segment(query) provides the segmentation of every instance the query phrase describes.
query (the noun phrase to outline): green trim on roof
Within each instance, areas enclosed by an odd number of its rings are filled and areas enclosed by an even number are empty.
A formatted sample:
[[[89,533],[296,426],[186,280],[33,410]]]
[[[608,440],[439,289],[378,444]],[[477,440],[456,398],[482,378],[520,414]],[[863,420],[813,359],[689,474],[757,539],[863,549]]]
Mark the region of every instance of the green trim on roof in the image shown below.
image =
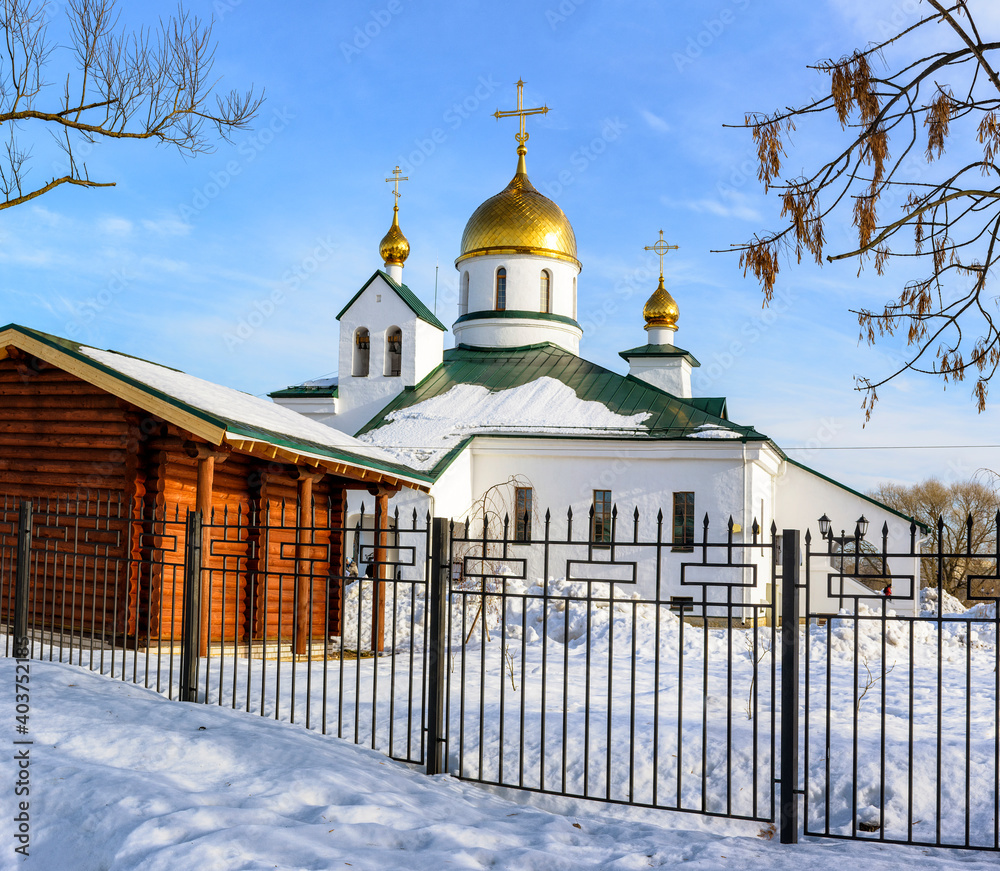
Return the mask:
[[[693,397],[687,400],[697,407],[701,408],[708,413],[714,415],[728,421],[727,401],[725,397]]]
[[[405,285],[397,283],[389,274],[381,270],[377,270],[341,310],[336,317],[338,321],[377,277],[381,277],[396,293],[418,318],[447,333],[447,328],[416,295],[416,294]]]
[[[716,412],[725,412],[725,400],[718,398],[691,400],[680,399],[633,376],[615,373],[548,342],[511,348],[479,348],[462,344],[444,352],[444,361],[416,385],[393,398],[380,412],[357,431],[358,436],[383,426],[392,412],[410,407],[444,393],[459,384],[480,385],[494,392],[520,386],[544,377],[556,378],[573,389],[581,400],[600,402],[616,413],[627,415],[646,412],[649,416],[641,426],[643,431],[632,438],[670,440],[683,439],[706,424],[733,431],[743,441],[767,441],[766,437],[753,428],[735,425]],[[467,442],[463,442],[461,448],[451,450],[429,473],[437,479]],[[553,438],[608,439],[609,435],[574,435],[570,433],[546,433]],[[507,433],[512,437],[533,437],[532,433]]]
[[[468,313],[459,317],[454,323],[456,325],[467,321],[491,319],[520,319],[547,320],[566,324],[583,330],[575,319],[561,315],[549,313],[525,310],[493,310],[491,311],[481,311]]]
[[[266,394],[271,398],[292,398],[297,397],[320,398],[336,398],[338,395],[338,385],[327,387],[299,385],[295,385]]]
[[[641,358],[674,357],[686,358],[692,367],[700,367],[700,362],[689,352],[671,344],[648,344],[639,347],[619,352],[619,356],[626,360],[635,357]]]
[[[843,490],[901,518],[909,522],[914,523],[925,533],[931,530],[919,521],[897,510],[866,494],[860,492],[812,468],[785,455],[784,458],[788,463],[814,475],[821,479],[838,487]]]
[[[14,324],[9,324],[0,328],[0,332],[9,329],[20,332],[42,343],[71,356],[81,363],[131,386],[192,416],[205,421],[230,434],[309,453],[392,474],[429,483],[433,480],[427,474],[412,469],[400,463],[386,462],[360,454],[355,454],[346,449],[339,449],[248,425],[240,421],[209,413],[145,383],[81,352],[81,348],[92,347]],[[145,363],[182,374],[187,374],[142,358],[131,357]],[[106,353],[119,354],[115,350]]]

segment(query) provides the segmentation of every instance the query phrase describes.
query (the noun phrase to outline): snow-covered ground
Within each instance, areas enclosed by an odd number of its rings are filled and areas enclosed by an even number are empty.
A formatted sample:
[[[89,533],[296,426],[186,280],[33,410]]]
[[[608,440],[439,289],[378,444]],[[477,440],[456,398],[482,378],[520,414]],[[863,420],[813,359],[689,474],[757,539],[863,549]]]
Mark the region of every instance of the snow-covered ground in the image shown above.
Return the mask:
[[[653,811],[634,811],[585,802],[545,799],[550,811],[531,807],[540,797],[525,796],[517,803],[444,775],[430,778],[369,750],[292,725],[218,707],[171,702],[154,692],[62,663],[31,662],[30,857],[15,854],[12,753],[6,753],[0,868],[54,871],[166,871],[250,869],[362,869],[368,871],[463,869],[557,869],[728,868],[767,868],[771,871],[826,871],[833,865],[861,864],[869,871],[891,871],[908,864],[944,871],[995,869],[996,854],[811,840],[789,847],[761,837],[761,825]],[[12,693],[14,661],[1,659],[0,674]]]
[[[279,686],[274,664],[214,663],[209,676],[209,702],[250,699],[256,711],[265,675],[264,717],[208,705],[176,704],[147,689],[60,662],[31,661],[31,857],[25,865],[13,851],[14,767],[9,761],[2,868],[88,869],[287,868],[642,868],[694,863],[694,867],[828,868],[832,862],[859,862],[876,869],[914,862],[941,868],[995,867],[995,854],[821,840],[786,848],[767,838],[767,825],[506,791],[503,798],[447,776],[430,778],[374,752],[316,732],[326,691],[329,728],[387,750],[391,726],[394,753],[421,736],[409,721],[413,684],[405,673],[424,618],[421,600],[401,583],[386,628],[397,655],[336,663],[284,663]],[[697,808],[704,782],[709,809],[720,810],[728,800],[739,813],[767,812],[771,709],[770,629],[760,629],[756,655],[751,634],[683,625],[668,609],[628,599],[580,602],[585,585],[552,585],[543,601],[540,587],[509,582],[506,607],[453,609],[449,771],[511,783],[560,787],[564,768],[567,790],[648,800],[656,783],[660,800]],[[882,626],[868,614],[813,627],[810,663],[809,820],[845,834],[858,822],[882,821],[888,838],[905,837],[908,818],[914,839],[932,839],[936,803],[942,802],[944,837],[963,839],[966,785],[965,752],[969,746],[970,829],[974,843],[992,843],[996,818],[996,612],[985,606],[964,614],[950,601],[941,632],[935,622]],[[361,639],[368,635],[369,600],[353,585],[344,612],[359,615]],[[883,712],[887,764],[884,821],[878,816]],[[746,705],[754,655],[760,656],[755,717],[748,719]],[[13,660],[2,659],[12,704],[5,729],[14,742]],[[123,664],[142,675],[153,660],[128,656]],[[887,673],[856,700],[869,681],[865,664],[880,676],[884,660]],[[755,785],[751,777],[754,752],[763,771]],[[652,763],[652,732],[660,737],[659,759]],[[829,730],[824,716],[828,683],[832,710]],[[313,731],[302,728],[308,700]],[[856,716],[859,736],[857,755],[851,737]],[[824,805],[828,765],[830,805]],[[589,692],[591,714],[581,710]],[[937,753],[945,762],[937,779]]]

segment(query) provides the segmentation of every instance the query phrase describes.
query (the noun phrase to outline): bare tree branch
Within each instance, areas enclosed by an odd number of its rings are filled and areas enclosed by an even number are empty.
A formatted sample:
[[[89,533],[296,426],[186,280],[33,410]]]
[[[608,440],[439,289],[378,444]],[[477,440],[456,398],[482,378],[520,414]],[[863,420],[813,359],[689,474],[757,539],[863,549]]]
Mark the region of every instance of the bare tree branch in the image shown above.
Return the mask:
[[[180,153],[192,155],[211,151],[214,136],[228,140],[235,131],[249,128],[260,108],[264,97],[252,90],[215,94],[213,22],[205,24],[179,6],[176,15],[159,22],[157,27],[128,31],[120,26],[116,0],[69,0],[65,11],[69,29],[69,45],[57,45],[49,39],[45,0],[0,0],[0,19],[5,37],[0,49],[0,124],[8,127],[7,157],[0,160],[0,209],[17,206],[65,184],[87,187],[111,187],[115,183],[92,181],[73,151],[81,144],[105,140],[150,140],[174,146]],[[66,157],[68,171],[45,182],[28,182],[31,148],[20,145],[21,140],[31,141],[35,129],[52,131]],[[69,72],[59,73],[60,87],[55,91],[44,77],[58,59]]]
[[[856,377],[856,387],[862,394],[867,421],[877,400],[877,388],[906,371],[933,375],[947,382],[974,376],[973,397],[980,411],[985,408],[988,383],[1000,363],[1000,333],[997,329],[997,295],[990,286],[1000,254],[994,242],[1000,226],[1000,170],[994,160],[1000,148],[1000,78],[996,71],[1000,42],[982,39],[966,0],[947,5],[939,0],[924,0],[931,12],[891,37],[836,60],[821,61],[813,67],[830,77],[830,92],[801,106],[769,113],[748,113],[742,126],[751,130],[758,156],[758,176],[766,191],[773,188],[781,198],[783,227],[730,248],[740,253],[739,267],[759,280],[767,303],[772,297],[784,254],[800,262],[806,252],[819,264],[856,259],[859,273],[870,261],[881,276],[891,259],[926,263],[928,273],[907,283],[882,309],[857,308],[860,339],[872,345],[905,330],[909,359],[882,378]],[[835,154],[812,174],[779,181],[789,135],[799,124],[826,116],[838,123],[846,142],[835,146]],[[826,253],[826,222],[846,219],[852,224],[858,243],[843,251]],[[921,31],[933,27],[936,46],[950,33],[955,43],[927,56],[907,51]],[[923,151],[927,164],[939,164],[938,178],[927,182],[911,158],[917,149]],[[946,147],[953,142],[960,164],[948,171]],[[895,70],[886,68],[886,50],[891,47]],[[885,216],[886,208],[901,207],[901,214]],[[903,230],[914,235],[909,244],[899,236]],[[902,207],[894,205],[896,195],[902,196]]]

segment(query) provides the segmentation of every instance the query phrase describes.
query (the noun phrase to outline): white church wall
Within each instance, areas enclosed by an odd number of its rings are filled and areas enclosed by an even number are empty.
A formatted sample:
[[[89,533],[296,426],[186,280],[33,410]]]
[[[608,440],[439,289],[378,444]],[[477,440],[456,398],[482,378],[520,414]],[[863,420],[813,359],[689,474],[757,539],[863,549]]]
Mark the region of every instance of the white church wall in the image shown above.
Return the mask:
[[[777,521],[779,528],[800,528],[804,539],[806,529],[811,530],[813,558],[809,569],[814,583],[811,591],[813,610],[836,609],[827,594],[839,592],[838,581],[827,579],[832,570],[826,544],[820,537],[817,520],[824,514],[831,519],[831,533],[836,536],[853,534],[857,520],[863,513],[869,523],[866,541],[874,547],[876,552],[881,551],[883,523],[888,527],[887,547],[888,553],[908,553],[910,546],[910,523],[895,513],[810,470],[785,462],[776,483]],[[891,606],[897,613],[912,615],[919,610],[919,568],[915,559],[902,558],[890,561],[890,571],[897,576],[893,583],[893,597]],[[914,575],[917,583],[902,579],[902,575]]]
[[[540,311],[541,272],[546,269],[550,274],[551,313],[575,319],[574,292],[574,279],[579,273],[579,268],[574,264],[561,260],[526,254],[507,254],[472,257],[457,264],[460,275],[469,272],[469,312],[494,310],[495,306],[495,279],[497,268],[506,268],[506,309],[513,310]]]
[[[695,543],[702,541],[704,514],[710,517],[709,542],[726,542],[729,516],[743,528],[733,536],[735,541],[749,541],[749,529],[744,519],[748,500],[741,443],[650,442],[643,444],[610,441],[541,439],[478,438],[474,447],[473,493],[479,494],[517,473],[533,490],[532,536],[539,540],[544,534],[545,509],[551,509],[550,538],[566,539],[568,507],[573,509],[573,539],[587,539],[595,490],[610,490],[618,512],[615,541],[626,542],[633,538],[635,508],[639,508],[639,542],[656,541],[656,512],[663,510],[663,540],[669,543],[673,536],[673,493],[692,491],[695,495]],[[694,551],[665,550],[661,595],[701,595],[700,591],[684,591],[678,581],[681,564],[702,561],[696,547]],[[757,602],[765,596],[770,567],[769,552],[747,548],[745,562],[757,567],[757,588],[734,591],[734,601]],[[707,567],[687,570],[697,581],[751,584],[754,574],[752,568]],[[549,576],[564,577],[567,567],[564,556],[560,565],[549,565]],[[507,487],[506,501],[513,529],[513,485]],[[651,549],[635,549],[637,559],[649,561],[654,556]],[[615,559],[629,559],[627,545],[621,546]],[[647,597],[655,594],[650,585],[634,590]],[[540,577],[543,568],[532,563],[528,570]],[[621,590],[629,592],[632,588],[622,583]],[[649,564],[643,572],[652,578]],[[599,560],[606,552],[595,551]]]
[[[337,416],[329,423],[345,432],[355,433],[407,386],[411,386],[441,362],[443,351],[443,332],[418,318],[384,279],[377,277],[340,318],[339,369]],[[401,331],[400,375],[387,374],[387,333],[394,327]],[[356,332],[362,327],[369,332],[368,375],[355,375]]]

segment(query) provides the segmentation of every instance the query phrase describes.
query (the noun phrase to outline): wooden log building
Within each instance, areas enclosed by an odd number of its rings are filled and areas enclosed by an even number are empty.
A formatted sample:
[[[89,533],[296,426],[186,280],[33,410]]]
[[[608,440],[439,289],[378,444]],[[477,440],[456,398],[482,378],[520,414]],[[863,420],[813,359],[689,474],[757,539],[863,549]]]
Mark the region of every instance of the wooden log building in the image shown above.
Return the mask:
[[[265,401],[138,358],[93,348],[16,325],[0,328],[0,498],[9,506],[28,498],[36,508],[32,534],[46,558],[34,560],[29,612],[30,624],[137,641],[180,640],[185,520],[189,508],[203,511],[202,585],[201,644],[295,639],[296,652],[304,652],[308,638],[339,634],[343,575],[345,491],[362,488],[374,494],[385,519],[389,497],[403,487],[428,490],[429,479],[345,434]],[[0,580],[0,614],[9,619],[13,575],[5,568]],[[15,530],[10,509],[0,515],[0,544],[8,554]]]

